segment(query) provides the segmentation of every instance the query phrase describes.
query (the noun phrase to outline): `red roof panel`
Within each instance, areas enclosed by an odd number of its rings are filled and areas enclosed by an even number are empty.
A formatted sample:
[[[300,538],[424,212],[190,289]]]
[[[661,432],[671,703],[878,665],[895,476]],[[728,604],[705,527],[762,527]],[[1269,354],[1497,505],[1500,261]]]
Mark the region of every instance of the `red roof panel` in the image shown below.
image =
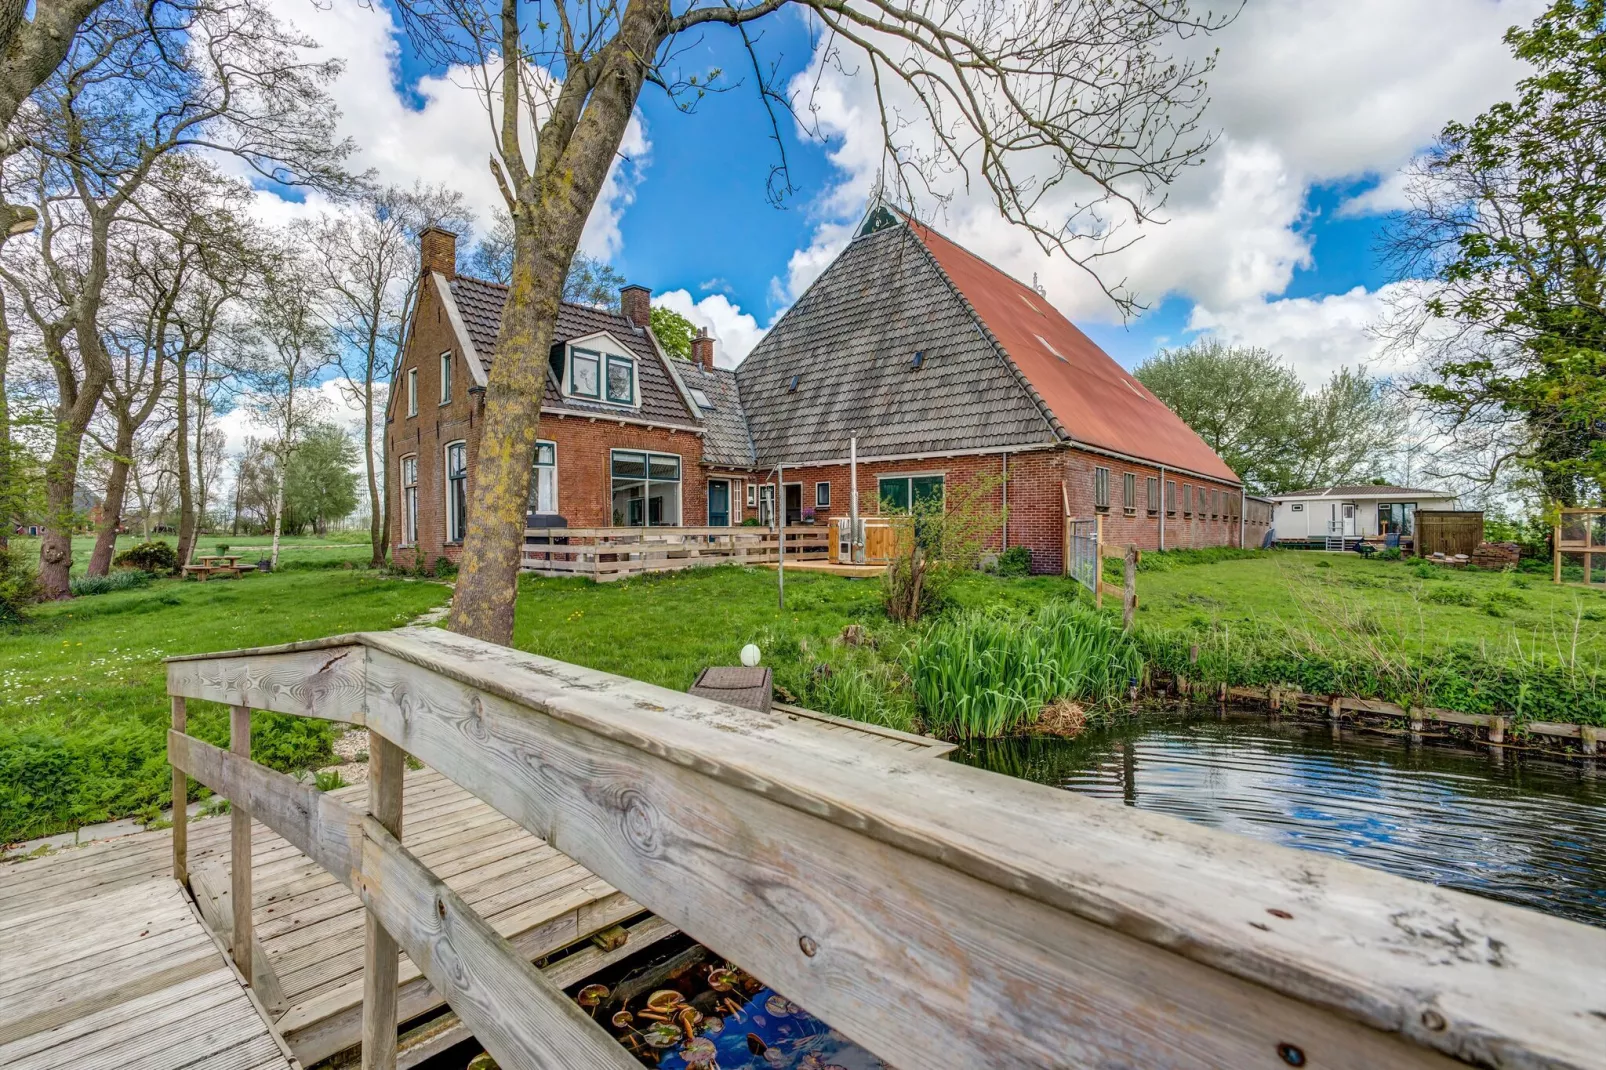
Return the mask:
[[[910,221],[911,227],[1074,441],[1227,481],[1238,482],[1237,476],[1191,428],[1035,291],[926,226]]]

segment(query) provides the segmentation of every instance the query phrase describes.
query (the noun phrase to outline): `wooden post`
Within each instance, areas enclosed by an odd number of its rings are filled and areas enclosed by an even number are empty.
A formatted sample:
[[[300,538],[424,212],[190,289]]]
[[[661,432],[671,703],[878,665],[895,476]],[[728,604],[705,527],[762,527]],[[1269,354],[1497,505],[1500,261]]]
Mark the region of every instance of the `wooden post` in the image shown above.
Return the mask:
[[[1488,742],[1492,745],[1500,745],[1504,743],[1504,733],[1507,720],[1503,717],[1496,715],[1489,718],[1487,729],[1488,733]]]
[[[397,992],[399,947],[371,910],[365,912],[366,947],[364,969],[363,1030],[361,1048],[362,1070],[393,1070],[396,1064],[397,1040]],[[404,755],[400,747],[370,729],[369,813],[389,832],[400,840],[402,819]]]
[[[1062,479],[1061,488],[1062,492],[1063,526],[1063,562],[1062,575],[1071,576],[1071,560],[1072,540],[1071,517],[1068,500],[1068,492],[1065,483]]]
[[[1094,591],[1096,608],[1102,609],[1103,573],[1103,539],[1104,519],[1102,514],[1095,514],[1095,551],[1094,555],[1095,575]]]
[[[1138,553],[1135,544],[1129,544],[1125,553],[1123,585],[1123,628],[1130,632],[1135,625],[1135,613],[1137,608],[1136,577]]]
[[[233,915],[232,949],[236,967],[248,985],[253,978],[253,955],[251,814],[241,799],[231,799],[231,895]],[[248,760],[251,753],[251,711],[247,706],[231,706],[231,752]]]
[[[1553,558],[1553,582],[1559,585],[1562,581],[1562,556],[1561,552],[1562,530],[1559,520],[1553,530],[1552,554]]]
[[[1580,725],[1580,748],[1583,754],[1592,756],[1598,754],[1600,741],[1606,737],[1606,732],[1593,726],[1587,725]]]
[[[1408,711],[1409,720],[1410,742],[1418,744],[1422,743],[1424,726],[1422,709],[1418,707],[1411,707]]]
[[[173,876],[181,884],[188,884],[187,860],[187,806],[188,776],[175,765],[172,769],[172,830]],[[171,728],[178,733],[185,733],[187,729],[187,717],[186,698],[179,696],[171,696]]]
[[[1329,708],[1331,732],[1332,738],[1336,740],[1340,738],[1341,708],[1339,695],[1331,695],[1329,702]]]

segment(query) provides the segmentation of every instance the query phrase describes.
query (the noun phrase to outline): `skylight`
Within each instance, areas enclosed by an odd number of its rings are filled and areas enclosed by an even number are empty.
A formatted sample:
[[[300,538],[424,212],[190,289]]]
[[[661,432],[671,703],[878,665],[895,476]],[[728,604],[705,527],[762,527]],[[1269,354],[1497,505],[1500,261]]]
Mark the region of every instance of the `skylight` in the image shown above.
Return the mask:
[[[689,391],[695,403],[702,409],[712,409],[715,407],[704,390],[692,386]]]
[[[794,374],[791,378],[787,389],[789,393],[797,391],[800,381],[800,374]]]
[[[1068,359],[1057,350],[1040,334],[1033,335],[1046,351],[1062,361],[1069,363]]]
[[[925,360],[925,351],[915,351],[912,356],[910,366],[912,370],[918,370],[923,367]]]

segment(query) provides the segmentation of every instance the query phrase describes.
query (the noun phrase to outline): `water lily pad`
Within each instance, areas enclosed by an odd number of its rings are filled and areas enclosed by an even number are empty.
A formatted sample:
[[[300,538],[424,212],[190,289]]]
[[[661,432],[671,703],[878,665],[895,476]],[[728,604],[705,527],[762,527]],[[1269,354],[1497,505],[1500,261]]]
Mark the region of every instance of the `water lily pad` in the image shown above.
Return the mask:
[[[583,987],[577,994],[576,1001],[580,1006],[588,1008],[598,1006],[609,996],[610,992],[607,986],[599,984],[593,984]]]

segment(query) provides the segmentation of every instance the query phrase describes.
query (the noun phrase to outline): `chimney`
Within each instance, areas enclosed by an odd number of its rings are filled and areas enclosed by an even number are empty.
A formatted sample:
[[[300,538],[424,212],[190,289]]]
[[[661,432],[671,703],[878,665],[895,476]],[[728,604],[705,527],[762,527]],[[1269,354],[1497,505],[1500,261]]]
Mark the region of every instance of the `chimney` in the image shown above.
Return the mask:
[[[709,336],[705,327],[699,327],[696,334],[691,343],[693,362],[700,364],[706,370],[711,372],[714,368],[714,339]]]
[[[455,277],[457,234],[431,225],[420,233],[420,246],[421,268],[423,272],[439,272],[448,279]]]
[[[620,288],[620,305],[622,315],[638,328],[648,328],[650,321],[650,305],[651,289],[634,283]]]

